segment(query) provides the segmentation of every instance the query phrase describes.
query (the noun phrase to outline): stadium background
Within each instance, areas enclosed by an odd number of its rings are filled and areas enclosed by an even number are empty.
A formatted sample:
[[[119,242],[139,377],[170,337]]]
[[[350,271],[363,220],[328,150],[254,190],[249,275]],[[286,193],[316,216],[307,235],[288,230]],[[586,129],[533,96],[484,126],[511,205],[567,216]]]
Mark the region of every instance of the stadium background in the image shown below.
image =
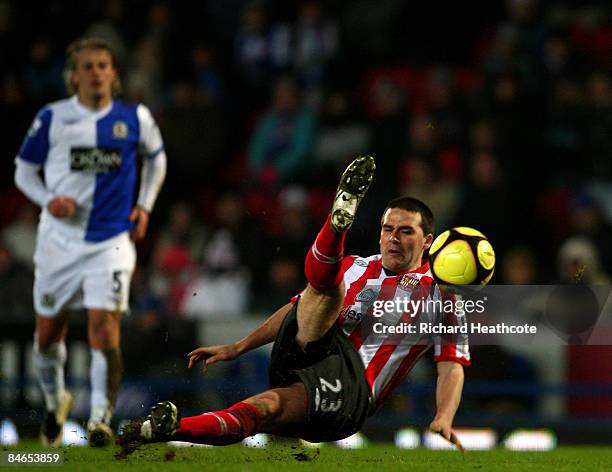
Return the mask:
[[[612,217],[612,83],[612,9],[604,2],[539,2],[532,0],[454,4],[385,0],[278,2],[212,1],[193,2],[113,1],[84,2],[0,0],[0,128],[2,132],[0,186],[0,316],[2,364],[0,418],[11,418],[24,434],[36,434],[41,400],[28,362],[33,325],[31,294],[33,251],[38,210],[19,195],[12,182],[14,156],[38,107],[65,96],[61,74],[66,44],[81,35],[103,36],[117,47],[125,99],[146,102],[159,122],[169,158],[168,179],[153,214],[148,239],[139,246],[139,260],[132,287],[132,313],[124,322],[125,384],[119,399],[118,418],[140,416],[157,398],[172,398],[189,413],[216,407],[265,387],[266,351],[254,353],[231,365],[212,369],[206,376],[186,370],[185,354],[198,344],[236,340],[303,286],[302,259],[328,209],[339,172],[359,152],[373,152],[379,165],[375,183],[350,234],[347,253],[377,253],[378,220],[385,201],[404,192],[424,199],[435,210],[438,231],[455,224],[475,226],[489,236],[499,256],[495,284],[544,284],[572,280],[577,267],[586,266],[585,281],[608,284],[612,263],[610,240]],[[508,349],[500,345],[473,348],[473,367],[466,370],[466,387],[457,425],[490,426],[504,432],[515,427],[552,427],[564,442],[609,442],[612,437],[612,351],[608,346]],[[381,439],[400,426],[428,424],[434,408],[434,369],[423,361],[403,388],[365,429]],[[69,383],[77,394],[76,419],[87,417],[87,351],[82,313],[75,313],[69,335]]]

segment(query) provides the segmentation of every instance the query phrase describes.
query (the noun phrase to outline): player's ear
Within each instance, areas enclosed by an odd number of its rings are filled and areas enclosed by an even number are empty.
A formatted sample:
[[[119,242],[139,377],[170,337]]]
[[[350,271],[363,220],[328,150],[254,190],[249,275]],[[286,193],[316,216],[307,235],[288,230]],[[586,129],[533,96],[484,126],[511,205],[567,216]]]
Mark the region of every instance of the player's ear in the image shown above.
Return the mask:
[[[71,69],[69,73],[69,79],[70,83],[75,91],[75,93],[78,89],[78,81],[76,71],[75,69]]]
[[[424,250],[425,250],[429,249],[433,241],[433,235],[432,233],[428,233],[425,237]]]

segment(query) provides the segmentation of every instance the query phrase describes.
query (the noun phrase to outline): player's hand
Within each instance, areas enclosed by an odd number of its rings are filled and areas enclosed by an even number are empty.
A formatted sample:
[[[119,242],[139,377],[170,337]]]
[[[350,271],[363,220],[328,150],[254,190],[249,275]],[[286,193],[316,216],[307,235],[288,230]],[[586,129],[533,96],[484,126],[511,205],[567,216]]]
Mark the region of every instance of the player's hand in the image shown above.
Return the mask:
[[[129,221],[135,222],[135,226],[130,233],[131,240],[136,241],[143,239],[147,231],[149,219],[149,215],[148,211],[141,207],[136,206],[132,211],[129,217]]]
[[[188,354],[189,362],[188,368],[191,368],[201,361],[203,361],[203,368],[205,372],[210,365],[220,361],[229,361],[238,357],[240,353],[238,347],[234,344],[229,344],[227,345],[222,345],[201,347],[194,350]]]
[[[453,431],[451,422],[437,417],[431,422],[429,428],[432,432],[440,434],[443,437],[448,441],[454,445],[464,454],[464,449],[461,443]]]
[[[63,196],[59,196],[50,200],[47,205],[47,209],[54,217],[59,218],[68,218],[73,217],[76,213],[77,207],[76,200],[70,197]]]

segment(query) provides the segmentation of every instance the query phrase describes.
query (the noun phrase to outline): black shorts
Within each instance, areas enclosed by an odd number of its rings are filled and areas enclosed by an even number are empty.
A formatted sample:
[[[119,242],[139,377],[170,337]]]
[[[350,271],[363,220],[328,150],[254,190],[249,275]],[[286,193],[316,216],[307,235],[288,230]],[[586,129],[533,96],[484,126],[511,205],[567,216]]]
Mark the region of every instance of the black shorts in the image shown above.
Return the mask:
[[[300,437],[311,442],[335,441],[349,436],[359,431],[370,412],[370,390],[366,380],[363,362],[349,339],[341,333],[339,328],[335,325],[319,340],[308,343],[303,350],[296,341],[296,335],[298,331],[297,312],[298,299],[286,316],[276,338],[272,352],[269,373],[271,388],[286,386],[296,382],[303,382],[307,393],[308,407],[306,422],[287,435]]]

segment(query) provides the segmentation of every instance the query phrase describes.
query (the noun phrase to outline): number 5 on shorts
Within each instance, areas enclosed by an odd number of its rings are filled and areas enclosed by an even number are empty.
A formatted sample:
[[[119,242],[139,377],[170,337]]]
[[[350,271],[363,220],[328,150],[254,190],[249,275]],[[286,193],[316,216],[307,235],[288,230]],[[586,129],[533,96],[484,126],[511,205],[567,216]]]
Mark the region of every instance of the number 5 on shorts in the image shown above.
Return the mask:
[[[113,274],[113,293],[117,294],[121,294],[122,290],[122,288],[121,271],[114,271]]]

